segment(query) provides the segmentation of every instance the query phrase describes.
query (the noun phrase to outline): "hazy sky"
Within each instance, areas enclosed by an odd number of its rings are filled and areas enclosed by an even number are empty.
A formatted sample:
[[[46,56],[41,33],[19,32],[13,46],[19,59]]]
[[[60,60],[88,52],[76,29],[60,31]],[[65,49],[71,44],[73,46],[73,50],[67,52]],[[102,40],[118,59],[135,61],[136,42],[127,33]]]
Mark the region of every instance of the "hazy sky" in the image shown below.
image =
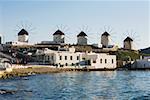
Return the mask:
[[[59,1],[43,0],[45,1],[39,0],[35,1],[27,0],[18,1],[14,0],[0,0],[0,32],[4,37],[4,41],[13,41],[17,40],[17,34],[22,27],[25,27],[29,31],[30,37],[30,42],[34,43],[46,40],[52,40],[52,34],[56,31],[58,26],[66,35],[66,42],[72,43],[76,43],[76,35],[82,30],[86,32],[88,36],[88,43],[96,43],[100,42],[100,37],[104,30],[104,25],[107,31],[110,26],[112,30],[111,34],[112,38],[112,44],[115,43],[122,47],[122,43],[128,33],[135,39],[135,43],[137,48],[142,48],[150,46],[150,32],[149,28],[150,22],[150,2],[145,0],[137,1],[124,0],[120,1],[110,1],[112,0],[104,1],[94,1],[90,0],[86,1],[62,1],[64,0]]]

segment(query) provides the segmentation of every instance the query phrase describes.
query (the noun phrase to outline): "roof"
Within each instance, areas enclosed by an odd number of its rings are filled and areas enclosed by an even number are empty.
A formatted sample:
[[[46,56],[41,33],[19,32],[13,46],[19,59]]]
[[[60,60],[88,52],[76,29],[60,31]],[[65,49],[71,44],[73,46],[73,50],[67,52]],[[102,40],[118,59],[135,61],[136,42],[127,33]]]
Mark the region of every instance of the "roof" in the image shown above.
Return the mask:
[[[65,35],[63,32],[58,29],[53,35]]]
[[[21,29],[21,31],[17,34],[20,35],[28,35],[28,33],[25,29]]]
[[[103,36],[109,36],[110,34],[109,33],[105,31],[102,35]]]
[[[87,36],[82,30],[77,36],[77,37],[82,36]]]
[[[129,37],[128,37],[123,41],[133,41],[133,39]]]

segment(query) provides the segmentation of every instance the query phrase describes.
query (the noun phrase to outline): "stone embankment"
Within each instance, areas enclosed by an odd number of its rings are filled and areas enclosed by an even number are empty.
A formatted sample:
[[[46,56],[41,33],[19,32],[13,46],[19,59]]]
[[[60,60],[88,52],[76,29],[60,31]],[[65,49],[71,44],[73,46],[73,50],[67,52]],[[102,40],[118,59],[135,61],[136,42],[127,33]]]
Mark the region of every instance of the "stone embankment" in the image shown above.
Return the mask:
[[[14,69],[10,72],[4,72],[4,70],[0,77],[1,78],[3,79],[15,77],[20,76],[18,77],[25,76],[26,76],[38,74],[45,74],[52,73],[56,73],[60,72],[65,71],[65,70],[53,68],[44,67],[42,68],[22,68]]]
[[[36,65],[38,66],[33,65],[31,66],[32,65],[28,66],[20,66],[20,67],[17,65],[13,66],[13,67],[12,71],[0,71],[0,78],[3,79],[15,77],[20,77],[33,75],[38,74],[43,74],[56,73],[70,71],[101,71],[99,70],[103,71],[110,70],[116,70],[114,69],[95,69],[91,68],[93,69],[89,68],[66,68],[60,67],[58,68],[50,66],[42,66],[38,65],[40,66]]]

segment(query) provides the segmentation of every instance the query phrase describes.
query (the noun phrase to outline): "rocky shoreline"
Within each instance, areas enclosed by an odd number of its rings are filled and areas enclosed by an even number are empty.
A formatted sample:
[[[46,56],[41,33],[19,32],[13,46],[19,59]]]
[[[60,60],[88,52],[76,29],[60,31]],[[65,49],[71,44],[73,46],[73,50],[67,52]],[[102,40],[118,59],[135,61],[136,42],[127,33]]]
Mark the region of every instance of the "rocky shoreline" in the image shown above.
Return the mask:
[[[2,75],[1,73],[0,79],[4,79],[16,77],[30,76],[31,75],[42,74],[57,73],[69,71],[113,71],[116,69],[96,69],[82,68],[59,68],[45,67],[30,67],[26,68],[15,68],[11,70],[13,71],[9,72],[4,71]]]
[[[98,69],[82,68],[60,68],[44,67],[30,67],[26,68],[16,68],[12,69],[12,70],[11,72],[5,71],[0,71],[1,72],[0,75],[0,79],[4,79],[16,77],[21,77],[33,75],[39,74],[43,74],[56,73],[64,72],[69,71],[112,71],[116,70],[116,71],[131,70],[142,70],[140,69],[126,69],[122,68],[118,69]],[[150,70],[150,69],[146,69],[149,70]],[[144,70],[146,70],[145,68]]]
[[[64,71],[68,71],[67,70],[61,69],[43,67],[44,68],[22,68],[14,69],[10,72],[5,72],[1,75],[0,79],[5,79],[15,77],[20,77],[33,75],[38,74],[45,74],[52,73],[56,73]]]

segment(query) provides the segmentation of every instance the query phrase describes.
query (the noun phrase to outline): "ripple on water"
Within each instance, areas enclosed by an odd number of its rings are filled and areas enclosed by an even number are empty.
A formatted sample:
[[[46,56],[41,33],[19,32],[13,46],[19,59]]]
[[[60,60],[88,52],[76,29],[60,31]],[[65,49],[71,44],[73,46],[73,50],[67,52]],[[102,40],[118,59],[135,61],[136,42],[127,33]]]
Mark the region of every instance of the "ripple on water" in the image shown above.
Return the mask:
[[[149,72],[131,71],[126,72],[124,71],[111,71],[107,72],[104,71],[100,72],[73,72],[57,73],[38,75],[27,77],[16,78],[12,79],[0,80],[0,89],[5,89],[1,90],[2,94],[0,96],[0,100],[8,100],[12,99],[17,100],[15,99],[22,100],[46,100],[44,99],[51,100],[108,100],[112,99],[117,100],[146,100],[150,99],[150,84],[149,86],[150,80],[150,74]],[[13,92],[12,94],[6,93],[2,93],[5,92],[4,90],[9,90]]]
[[[144,95],[142,95],[131,98],[131,100],[150,100],[150,94],[146,95],[145,93]]]

